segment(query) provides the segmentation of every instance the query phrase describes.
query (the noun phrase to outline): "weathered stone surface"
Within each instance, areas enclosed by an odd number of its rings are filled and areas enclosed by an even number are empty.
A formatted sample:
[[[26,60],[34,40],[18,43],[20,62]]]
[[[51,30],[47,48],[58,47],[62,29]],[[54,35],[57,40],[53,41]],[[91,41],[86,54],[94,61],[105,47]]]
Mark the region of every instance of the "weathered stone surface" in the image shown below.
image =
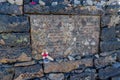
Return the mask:
[[[45,73],[54,72],[68,72],[73,70],[79,68],[79,66],[84,64],[86,68],[87,67],[93,66],[93,60],[91,59],[81,59],[83,60],[71,61],[56,63],[58,62],[52,62],[44,64],[44,71]]]
[[[4,46],[15,47],[20,47],[29,46],[30,44],[30,37],[29,33],[4,33],[0,34],[0,46]]]
[[[110,27],[114,27],[118,24],[120,24],[120,15],[114,15],[116,14],[112,15],[103,15],[101,18],[101,27],[106,27],[106,26]]]
[[[29,62],[17,63],[14,65],[15,67],[22,66],[28,66],[36,64],[36,62],[35,61],[31,61]]]
[[[57,74],[53,74],[55,73],[51,74],[53,73],[49,74],[48,78],[52,80],[64,80],[64,74],[61,73]]]
[[[104,9],[106,14],[119,14],[120,5],[120,1],[118,0],[110,0],[106,2],[105,7]]]
[[[43,75],[42,65],[38,64],[33,65],[24,67],[16,67],[15,70],[15,75],[14,79],[17,80],[22,80],[29,79],[37,77],[42,77]]]
[[[29,28],[29,24],[28,17],[24,16],[12,16],[4,15],[0,15],[0,32],[29,32],[30,26]]]
[[[71,75],[69,80],[95,80],[95,73],[91,72],[90,73],[88,72],[84,72],[79,74],[73,74],[72,77]]]
[[[31,48],[29,47],[13,48],[8,47],[6,48],[0,48],[0,63],[10,63],[19,62],[30,61],[31,59]],[[23,56],[24,55],[26,56]]]
[[[34,13],[47,14],[51,14],[49,13],[54,14],[84,14],[88,15],[86,14],[93,15],[97,15],[98,14],[99,15],[103,13],[102,10],[99,9],[95,6],[76,6],[78,7],[68,6],[63,4],[59,4],[56,6],[49,6],[51,7],[47,6],[41,6],[38,4],[35,5],[27,4],[25,6],[24,4],[24,9],[25,13]]]
[[[22,53],[17,59],[19,61],[31,61],[33,59],[26,54],[27,53]]]
[[[120,41],[104,41],[106,42],[101,42],[100,44],[100,48],[102,52],[104,52],[116,50],[120,49]]]
[[[35,2],[35,4],[30,3],[33,1],[27,0],[29,1],[24,1],[24,9],[25,13],[42,13],[47,14],[45,13],[60,14],[102,14],[103,12],[105,13],[106,11],[105,10],[111,11],[110,10],[109,8],[105,8],[104,9],[105,5],[110,5],[107,3],[111,3],[106,0],[40,0],[38,3],[38,0],[33,2]],[[113,1],[112,3],[114,3]]]
[[[0,80],[12,80],[14,75],[14,68],[11,67],[13,66],[1,65],[0,66]]]
[[[86,66],[83,64],[84,65],[80,65],[79,68],[75,69],[76,70],[71,71],[71,73],[76,74],[80,74],[81,73],[85,70]]]
[[[115,27],[110,27],[112,28],[102,28],[101,36],[101,40],[104,41],[113,41],[117,40],[116,37],[116,32]]]
[[[111,77],[116,76],[120,74],[120,68],[108,67],[104,69],[100,69],[98,74],[100,79],[106,79]]]
[[[120,63],[119,62],[115,62],[115,63],[111,65],[115,68],[119,68],[120,67]]]
[[[14,14],[19,15],[23,14],[23,9],[22,11],[23,7],[18,5],[7,3],[9,2],[3,2],[5,3],[0,3],[0,13],[5,14]]]
[[[99,32],[99,17],[97,16],[76,16],[58,15],[45,15],[35,16],[35,15],[30,17],[31,19],[31,35],[32,41],[33,55],[36,55],[42,52],[43,49],[47,49],[51,57],[55,58],[58,57],[62,56],[63,57],[67,56],[71,54],[79,55],[82,56],[86,55],[90,55],[94,54],[98,52]]]
[[[94,63],[96,67],[96,68],[100,68],[104,67],[108,65],[110,65],[114,62],[116,62],[117,57],[113,55],[110,55],[105,57],[101,57],[97,59],[96,58]]]
[[[114,50],[116,51],[112,51],[100,53],[100,56],[104,57],[113,55],[118,56],[120,54],[120,50]]]
[[[120,80],[120,75],[112,77],[112,79],[110,80]]]

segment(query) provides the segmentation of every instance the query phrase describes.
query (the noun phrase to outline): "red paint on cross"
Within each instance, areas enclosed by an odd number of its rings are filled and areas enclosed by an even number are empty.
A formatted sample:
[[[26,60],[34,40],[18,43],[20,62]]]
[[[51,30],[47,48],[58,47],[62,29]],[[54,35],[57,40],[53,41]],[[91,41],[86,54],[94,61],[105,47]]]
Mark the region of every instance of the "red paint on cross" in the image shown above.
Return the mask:
[[[37,3],[33,1],[32,0],[31,4],[34,5]]]
[[[47,53],[43,53],[42,56],[46,58],[48,55]]]

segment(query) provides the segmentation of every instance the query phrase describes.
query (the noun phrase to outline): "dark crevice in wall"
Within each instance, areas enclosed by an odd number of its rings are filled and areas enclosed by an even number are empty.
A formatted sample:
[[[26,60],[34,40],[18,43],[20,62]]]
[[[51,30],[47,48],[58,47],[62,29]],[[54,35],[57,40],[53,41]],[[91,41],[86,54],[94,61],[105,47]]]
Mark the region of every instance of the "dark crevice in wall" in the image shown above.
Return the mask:
[[[99,39],[98,50],[98,54],[100,54],[101,53],[100,44],[102,40],[101,40],[102,28],[102,24],[101,20],[102,16],[100,16],[100,28],[99,35]]]
[[[74,17],[74,15],[87,16],[102,16],[98,14],[64,14],[52,13],[43,13],[45,14],[41,13],[23,13],[26,15],[73,15]]]
[[[14,80],[15,76],[15,71],[12,78],[12,80]]]

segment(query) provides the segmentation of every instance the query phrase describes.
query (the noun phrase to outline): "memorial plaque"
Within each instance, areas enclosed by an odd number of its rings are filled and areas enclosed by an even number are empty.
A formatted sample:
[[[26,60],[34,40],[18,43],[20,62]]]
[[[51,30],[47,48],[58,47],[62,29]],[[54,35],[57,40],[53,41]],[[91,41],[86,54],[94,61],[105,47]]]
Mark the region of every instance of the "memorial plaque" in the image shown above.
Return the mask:
[[[99,26],[100,22],[99,20],[99,16],[88,16],[70,15],[37,15],[32,15],[31,17],[30,15],[31,21],[31,30],[32,46],[33,50],[32,54],[35,55],[41,55],[43,49],[46,49],[49,53],[50,56],[54,58],[61,57],[65,57],[72,54],[77,55],[83,56],[86,55],[90,55],[94,54],[98,52],[99,34],[100,29]]]

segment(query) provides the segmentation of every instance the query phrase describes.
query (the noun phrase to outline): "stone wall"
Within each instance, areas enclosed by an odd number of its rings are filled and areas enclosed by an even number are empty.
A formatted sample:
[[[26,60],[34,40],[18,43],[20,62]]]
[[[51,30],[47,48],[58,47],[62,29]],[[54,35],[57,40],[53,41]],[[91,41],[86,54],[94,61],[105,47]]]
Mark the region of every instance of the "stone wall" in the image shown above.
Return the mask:
[[[0,80],[119,80],[120,78],[120,0],[0,0]],[[44,59],[42,54],[43,50],[47,51],[49,54],[44,55],[45,57],[49,55],[48,59]]]

